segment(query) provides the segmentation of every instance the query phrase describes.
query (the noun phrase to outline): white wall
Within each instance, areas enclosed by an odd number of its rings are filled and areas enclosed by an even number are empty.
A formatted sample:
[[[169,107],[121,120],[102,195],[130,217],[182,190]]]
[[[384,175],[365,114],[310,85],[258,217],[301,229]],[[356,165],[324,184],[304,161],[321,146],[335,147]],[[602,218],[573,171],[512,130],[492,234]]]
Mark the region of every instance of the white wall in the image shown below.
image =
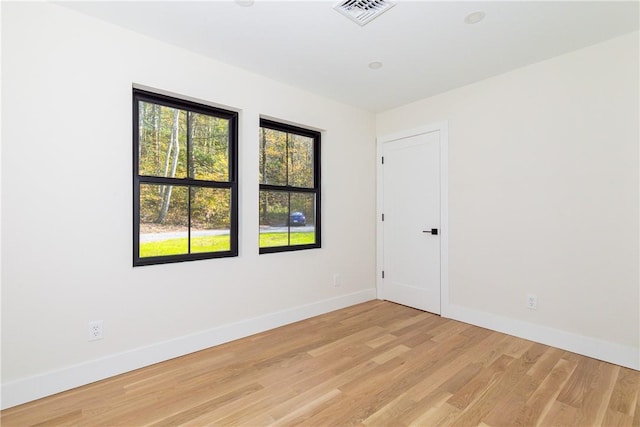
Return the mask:
[[[377,134],[381,136],[444,120],[449,120],[449,281],[451,306],[446,309],[449,316],[551,344],[640,369],[639,250],[639,110],[638,33],[633,33],[377,115]],[[537,294],[539,307],[535,312],[525,308],[525,294]]]
[[[374,115],[270,80],[145,37],[49,3],[2,3],[2,18],[2,345],[3,407],[8,406],[294,320],[375,298],[375,130]],[[131,84],[144,85],[240,110],[240,257],[132,268],[132,157]],[[323,249],[258,256],[258,123],[260,114],[324,130],[322,142]],[[104,319],[105,337],[102,341],[87,342],[87,321]],[[342,274],[341,287],[333,287],[333,273]]]

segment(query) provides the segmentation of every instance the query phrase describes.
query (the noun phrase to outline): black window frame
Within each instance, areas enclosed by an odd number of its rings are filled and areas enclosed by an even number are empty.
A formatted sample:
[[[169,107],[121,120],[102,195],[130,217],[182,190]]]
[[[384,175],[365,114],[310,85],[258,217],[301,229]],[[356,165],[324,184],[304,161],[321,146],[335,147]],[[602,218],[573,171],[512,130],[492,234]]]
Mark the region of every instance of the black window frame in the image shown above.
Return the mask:
[[[132,93],[133,117],[133,267],[142,266],[238,256],[238,112],[227,110],[174,97],[134,88]],[[139,101],[147,102],[191,112],[222,118],[229,121],[229,162],[228,181],[207,181],[187,177],[183,178],[177,178],[140,175],[139,170]],[[231,193],[230,208],[230,247],[228,251],[193,253],[148,257],[140,257],[140,184],[159,184],[203,188],[218,188],[229,189]],[[189,206],[188,214],[190,223],[191,214]],[[191,239],[189,226],[188,238]]]
[[[259,193],[263,191],[274,191],[287,192],[290,194],[315,194],[315,243],[303,245],[292,245],[290,244],[283,246],[259,247],[259,254],[277,253],[321,248],[321,158],[321,132],[316,131],[268,119],[260,118],[260,129],[265,128],[297,135],[308,137],[313,139],[313,178],[314,184],[313,188],[298,187],[286,185],[259,184]],[[288,232],[291,233],[291,226],[288,222]]]

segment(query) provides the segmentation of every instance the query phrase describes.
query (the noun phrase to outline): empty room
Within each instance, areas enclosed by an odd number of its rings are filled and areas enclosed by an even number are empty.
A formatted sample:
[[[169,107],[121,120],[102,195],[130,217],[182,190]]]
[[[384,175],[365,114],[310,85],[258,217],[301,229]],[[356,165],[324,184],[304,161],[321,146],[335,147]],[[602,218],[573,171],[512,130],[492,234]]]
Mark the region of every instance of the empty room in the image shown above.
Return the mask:
[[[284,425],[315,426],[640,426],[640,1],[440,2],[389,0],[301,1],[231,0],[223,1],[1,1],[1,426]]]

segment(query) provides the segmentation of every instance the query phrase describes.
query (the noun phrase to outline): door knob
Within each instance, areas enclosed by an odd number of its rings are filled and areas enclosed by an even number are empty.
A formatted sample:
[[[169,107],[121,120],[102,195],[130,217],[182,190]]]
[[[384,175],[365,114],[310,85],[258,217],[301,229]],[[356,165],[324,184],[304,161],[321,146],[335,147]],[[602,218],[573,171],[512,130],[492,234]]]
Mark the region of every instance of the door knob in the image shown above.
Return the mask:
[[[423,230],[423,233],[429,233],[433,235],[438,235],[438,230],[437,228],[433,228],[430,230]]]

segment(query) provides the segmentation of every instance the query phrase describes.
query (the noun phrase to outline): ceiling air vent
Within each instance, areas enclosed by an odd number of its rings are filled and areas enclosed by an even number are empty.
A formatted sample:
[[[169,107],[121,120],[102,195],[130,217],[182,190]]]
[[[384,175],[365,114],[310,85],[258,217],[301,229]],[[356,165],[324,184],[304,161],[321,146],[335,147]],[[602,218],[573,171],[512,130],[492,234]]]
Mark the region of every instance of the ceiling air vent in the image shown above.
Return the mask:
[[[386,0],[345,0],[347,1],[342,1],[334,6],[334,9],[338,11],[360,25],[363,26],[371,21],[395,5],[396,4]]]

